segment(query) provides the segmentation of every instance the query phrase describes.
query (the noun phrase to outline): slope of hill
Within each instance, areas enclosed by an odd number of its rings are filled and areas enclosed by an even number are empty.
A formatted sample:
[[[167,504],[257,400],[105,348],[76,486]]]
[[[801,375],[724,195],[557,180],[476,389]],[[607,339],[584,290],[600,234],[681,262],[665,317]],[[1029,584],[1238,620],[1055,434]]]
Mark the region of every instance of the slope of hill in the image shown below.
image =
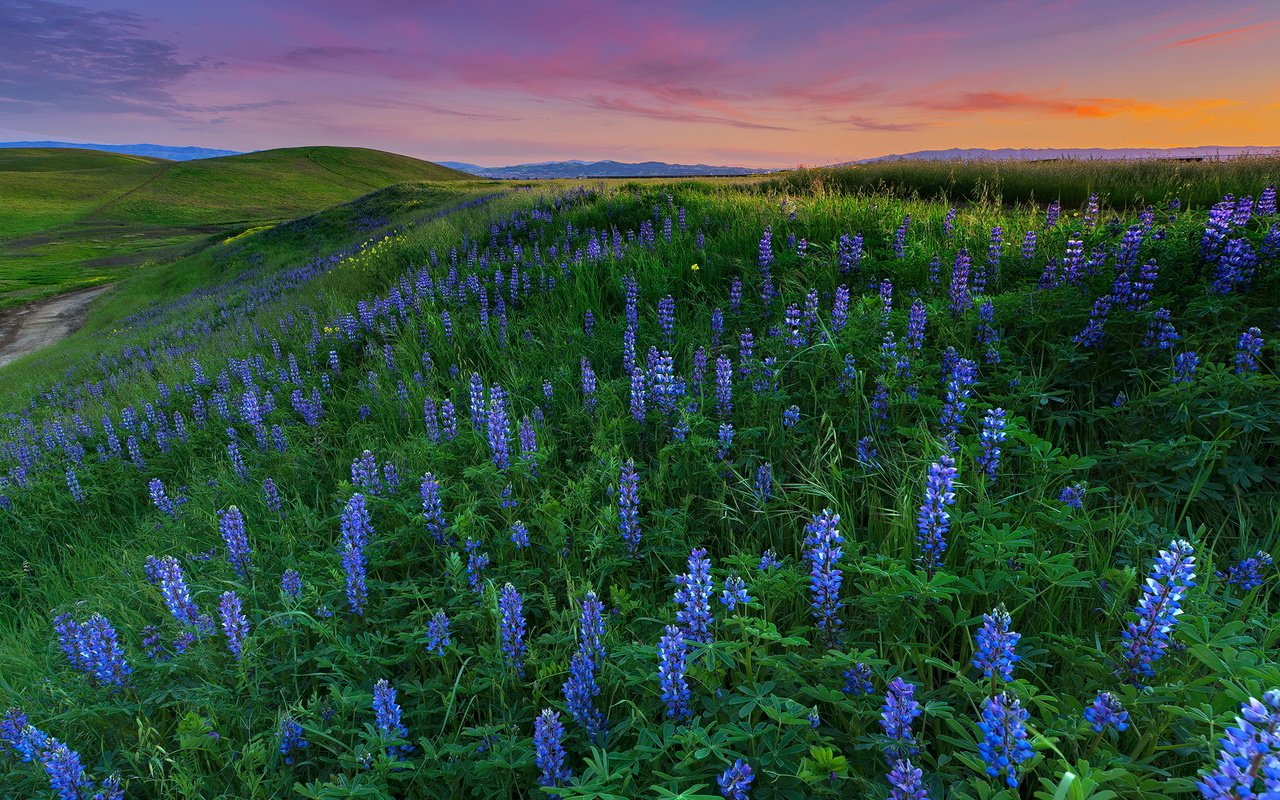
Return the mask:
[[[460,162],[439,162],[444,165],[481,177],[496,179],[602,178],[712,176],[731,176],[761,174],[771,170],[731,166],[715,166],[703,164],[673,164],[655,161],[630,163],[608,160],[592,162],[571,160],[569,161],[532,163],[498,167],[486,167]]]
[[[205,242],[218,241],[245,230],[304,215],[403,181],[458,181],[472,178],[464,173],[408,157],[360,148],[310,147],[274,150],[184,162],[164,161],[139,156],[54,148],[0,150],[0,206],[9,212],[0,217],[0,307],[114,279],[123,271],[151,259],[169,259]]]
[[[0,142],[0,149],[17,148],[65,148],[106,152],[143,156],[167,160],[180,161],[211,158],[238,154],[240,151],[189,146],[170,146],[146,143],[118,145],[91,143],[77,143],[58,141],[14,141],[12,142]]]

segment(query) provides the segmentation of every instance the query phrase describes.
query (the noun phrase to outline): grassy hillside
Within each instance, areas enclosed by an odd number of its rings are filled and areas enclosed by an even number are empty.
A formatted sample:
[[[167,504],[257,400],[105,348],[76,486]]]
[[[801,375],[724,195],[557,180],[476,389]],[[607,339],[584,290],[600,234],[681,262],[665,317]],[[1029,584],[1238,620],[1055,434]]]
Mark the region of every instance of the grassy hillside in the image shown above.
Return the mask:
[[[1280,217],[1265,184],[1209,213],[1182,208],[957,204],[882,194],[764,194],[751,184],[643,182],[604,192],[473,194],[462,184],[396,188],[336,212],[349,220],[419,201],[423,215],[391,236],[346,241],[320,216],[224,244],[224,279],[181,284],[189,271],[153,271],[120,288],[113,318],[18,371],[22,384],[0,394],[0,704],[18,707],[0,727],[0,793],[35,798],[51,783],[42,766],[12,757],[47,733],[79,753],[87,782],[118,774],[130,798],[539,798],[715,798],[717,781],[752,770],[752,799],[882,797],[916,776],[930,797],[960,800],[1185,798],[1214,763],[1219,738],[1246,701],[1280,685],[1280,593],[1273,559],[1280,545],[1280,391],[1275,310],[1280,290]]]
[[[315,147],[286,149],[188,162],[170,162],[140,157],[70,149],[5,149],[0,156],[0,242],[0,307],[116,278],[147,260],[166,260],[237,233],[303,215],[402,181],[449,181],[469,179],[465,174],[409,157],[358,148]]]

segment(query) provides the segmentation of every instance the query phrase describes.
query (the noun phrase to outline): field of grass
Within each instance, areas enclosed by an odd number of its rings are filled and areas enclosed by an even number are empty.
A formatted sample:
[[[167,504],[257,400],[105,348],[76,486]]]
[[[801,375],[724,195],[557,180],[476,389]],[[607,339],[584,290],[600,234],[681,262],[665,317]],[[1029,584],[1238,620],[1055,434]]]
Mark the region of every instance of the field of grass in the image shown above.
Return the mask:
[[[462,173],[408,157],[357,148],[313,147],[285,149],[187,162],[170,162],[133,156],[69,149],[7,149],[0,153],[0,277],[0,308],[117,278],[145,262],[169,260],[245,230],[301,216],[402,181],[452,181],[470,178]]]
[[[1,791],[36,798],[67,769],[13,757],[51,735],[79,754],[81,798],[119,778],[128,798],[717,798],[746,783],[753,799],[929,796],[970,800],[1169,800],[1193,795],[1242,703],[1280,685],[1275,554],[1280,541],[1280,381],[1277,372],[1280,230],[1271,171],[1212,211],[1175,206],[995,204],[765,182],[618,183],[592,190],[438,183],[394,187],[321,214],[234,239],[196,258],[137,275],[106,298],[81,334],[0,374],[0,675]]]

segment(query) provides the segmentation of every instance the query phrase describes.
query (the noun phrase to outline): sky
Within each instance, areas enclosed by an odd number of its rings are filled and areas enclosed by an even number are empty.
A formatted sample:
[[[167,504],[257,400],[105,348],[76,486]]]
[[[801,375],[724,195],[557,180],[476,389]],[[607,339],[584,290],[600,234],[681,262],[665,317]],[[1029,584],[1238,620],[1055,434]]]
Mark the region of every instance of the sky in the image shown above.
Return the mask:
[[[1280,146],[1280,0],[843,0],[588,1],[584,0],[210,0],[0,0],[0,139],[54,139],[123,144],[141,142],[247,150],[322,144],[373,147],[423,158],[491,165],[576,158],[786,167],[950,147]]]

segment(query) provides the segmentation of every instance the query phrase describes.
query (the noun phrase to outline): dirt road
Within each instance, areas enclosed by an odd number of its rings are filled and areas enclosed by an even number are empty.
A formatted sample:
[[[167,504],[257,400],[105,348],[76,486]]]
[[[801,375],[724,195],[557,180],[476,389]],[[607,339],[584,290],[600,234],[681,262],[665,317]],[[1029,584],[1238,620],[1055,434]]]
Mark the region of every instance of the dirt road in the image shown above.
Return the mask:
[[[77,330],[86,318],[90,302],[110,286],[96,286],[11,309],[0,310],[0,367],[21,357],[65,338]]]

